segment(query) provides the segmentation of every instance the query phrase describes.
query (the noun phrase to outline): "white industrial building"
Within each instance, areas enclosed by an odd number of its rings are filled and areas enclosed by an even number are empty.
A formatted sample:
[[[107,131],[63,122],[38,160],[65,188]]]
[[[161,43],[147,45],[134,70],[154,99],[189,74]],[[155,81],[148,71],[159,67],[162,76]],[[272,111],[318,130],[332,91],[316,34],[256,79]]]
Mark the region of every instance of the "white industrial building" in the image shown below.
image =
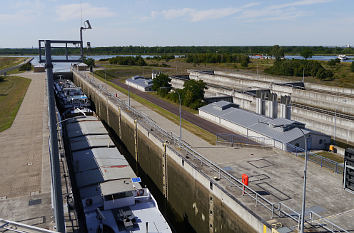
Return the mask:
[[[130,86],[144,92],[152,91],[152,87],[153,83],[152,79],[150,79],[140,76],[135,76],[131,78],[126,80],[125,83]]]
[[[296,150],[293,146],[304,148],[304,134],[306,135],[308,144],[308,149],[317,150],[327,149],[330,143],[330,136],[314,131],[305,128],[305,124],[295,121],[283,118],[271,118],[245,110],[238,108],[238,106],[232,103],[224,101],[219,101],[199,108],[199,115],[202,117],[227,127],[252,139],[253,138],[264,143],[286,151],[292,151]]]

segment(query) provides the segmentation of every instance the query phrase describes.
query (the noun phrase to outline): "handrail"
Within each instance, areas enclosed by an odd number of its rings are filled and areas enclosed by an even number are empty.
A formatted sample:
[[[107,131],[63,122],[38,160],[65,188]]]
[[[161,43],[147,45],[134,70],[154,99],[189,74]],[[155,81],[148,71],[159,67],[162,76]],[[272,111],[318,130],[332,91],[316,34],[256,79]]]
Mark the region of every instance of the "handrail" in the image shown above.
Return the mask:
[[[328,158],[322,156],[315,153],[310,152],[308,157],[309,160],[318,164],[322,167],[326,167],[339,174],[342,174],[344,170],[344,165],[343,163],[339,163]],[[234,137],[238,139],[237,134],[230,134],[222,133],[216,135],[217,137],[217,142],[222,142],[221,139],[230,143],[237,143],[237,141],[234,141]],[[289,143],[284,144],[287,149],[287,152],[289,152],[298,156],[298,153],[303,153],[304,149]],[[262,137],[246,136],[248,138],[255,141],[260,143],[264,143],[264,145],[269,145],[271,144],[265,142],[268,140],[272,140],[267,138]]]
[[[0,218],[0,230],[3,228],[6,230],[18,232],[25,232],[23,231],[17,230],[10,226],[12,225],[16,227],[19,227],[32,230],[39,232],[54,233],[57,231],[53,231],[42,228],[37,227],[33,226],[18,222],[7,220]],[[4,224],[1,223],[2,221]]]
[[[109,98],[123,108],[135,115],[138,121],[144,122],[149,126],[140,125],[147,129],[155,128],[151,133],[155,135],[157,131],[165,138],[169,139],[169,142],[174,145],[185,151],[188,156],[191,156],[195,159],[201,162],[201,165],[205,165],[211,169],[219,175],[219,178],[223,178],[229,182],[231,187],[236,187],[246,195],[255,201],[255,205],[261,204],[267,210],[271,211],[272,218],[276,215],[282,217],[286,216],[299,223],[300,218],[300,214],[283,203],[273,203],[249,187],[245,185],[237,178],[223,169],[218,165],[191,148],[192,147],[182,140],[180,141],[178,136],[171,132],[166,131],[160,127],[148,116],[144,113],[138,111],[134,108],[130,106],[124,101],[110,93],[102,84],[97,83],[97,79],[88,77],[80,72],[77,72],[80,76],[89,81],[91,85],[95,86]],[[326,223],[339,230],[346,232],[345,230],[326,219]],[[217,182],[208,175],[208,179],[215,184]],[[325,225],[320,225],[325,229],[329,230]],[[290,213],[284,210],[285,208],[291,211]],[[315,216],[321,216],[311,211]],[[310,220],[304,220],[308,223],[311,224]],[[233,198],[238,199],[230,193],[229,193]],[[297,218],[292,216],[297,214]],[[205,174],[201,169],[201,173]]]

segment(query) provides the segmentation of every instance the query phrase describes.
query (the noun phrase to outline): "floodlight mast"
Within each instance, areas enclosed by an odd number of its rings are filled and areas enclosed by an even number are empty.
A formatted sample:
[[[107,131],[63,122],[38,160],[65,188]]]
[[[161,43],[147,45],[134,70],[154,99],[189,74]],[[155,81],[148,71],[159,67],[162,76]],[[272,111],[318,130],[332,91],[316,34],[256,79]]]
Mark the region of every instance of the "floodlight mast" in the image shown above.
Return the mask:
[[[83,44],[82,31],[88,29],[92,29],[91,25],[89,21],[90,20],[86,20],[85,22],[84,20],[84,27],[80,27],[80,37],[81,44],[80,46],[81,58],[82,62],[84,60],[83,51]]]

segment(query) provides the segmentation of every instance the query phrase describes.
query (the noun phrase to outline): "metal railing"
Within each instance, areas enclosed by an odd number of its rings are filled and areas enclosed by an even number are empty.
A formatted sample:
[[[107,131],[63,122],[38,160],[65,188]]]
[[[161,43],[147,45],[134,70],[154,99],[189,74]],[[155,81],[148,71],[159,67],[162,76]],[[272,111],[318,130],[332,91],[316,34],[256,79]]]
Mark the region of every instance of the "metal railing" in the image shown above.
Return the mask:
[[[137,120],[141,126],[148,130],[162,142],[168,142],[167,146],[185,161],[193,167],[196,168],[198,165],[198,171],[209,180],[211,184],[217,186],[235,201],[239,201],[240,198],[233,194],[228,190],[220,185],[217,181],[224,180],[229,183],[225,186],[231,189],[236,189],[242,195],[242,199],[249,197],[255,204],[255,206],[262,206],[270,212],[272,219],[275,215],[280,218],[287,217],[293,220],[299,224],[300,222],[300,214],[284,204],[280,202],[276,203],[270,201],[251,188],[243,184],[240,179],[235,177],[223,169],[218,165],[205,157],[196,151],[187,143],[182,140],[180,142],[179,137],[172,132],[168,132],[157,125],[150,117],[143,113],[128,105],[126,101],[122,100],[115,96],[96,79],[89,76],[84,72],[76,72],[93,86],[100,90],[103,95],[107,98],[109,98],[112,103],[116,103],[120,108],[130,114],[133,118]],[[331,226],[331,229],[337,229],[333,232],[347,232],[340,227],[332,223],[328,220],[326,220],[327,224]],[[307,223],[311,223],[311,221],[305,219]],[[330,230],[325,226],[321,226],[328,230]],[[318,216],[320,215],[310,212]]]
[[[326,167],[334,172],[339,174],[343,174],[344,170],[344,164],[342,163],[337,162],[330,159],[322,156],[318,154],[312,152],[308,152],[308,160],[318,164],[322,167]],[[244,141],[236,134],[217,134],[217,140],[216,138],[217,143],[228,143],[232,145],[240,143],[244,143]],[[288,153],[289,152],[295,155],[296,156],[300,156],[304,157],[304,154],[305,150],[292,144],[287,143],[282,145]],[[274,140],[267,138],[263,137],[259,137],[249,136],[243,135],[247,138],[256,142],[264,145],[265,146],[274,146],[275,148]]]
[[[24,233],[31,232],[37,232],[50,233],[54,233],[57,231],[46,230],[48,229],[40,228],[35,226],[31,226],[23,223],[13,221],[2,219],[0,217],[0,232],[7,232],[5,231],[14,232]]]

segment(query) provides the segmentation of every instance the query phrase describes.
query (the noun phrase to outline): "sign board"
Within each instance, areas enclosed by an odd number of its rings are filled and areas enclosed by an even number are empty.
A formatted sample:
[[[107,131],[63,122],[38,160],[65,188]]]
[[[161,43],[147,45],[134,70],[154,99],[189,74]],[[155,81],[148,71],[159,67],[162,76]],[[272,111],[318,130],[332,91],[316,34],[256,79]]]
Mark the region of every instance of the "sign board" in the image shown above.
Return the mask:
[[[134,177],[136,178],[131,178],[132,182],[135,183],[140,183],[141,182],[141,178],[139,177]]]

